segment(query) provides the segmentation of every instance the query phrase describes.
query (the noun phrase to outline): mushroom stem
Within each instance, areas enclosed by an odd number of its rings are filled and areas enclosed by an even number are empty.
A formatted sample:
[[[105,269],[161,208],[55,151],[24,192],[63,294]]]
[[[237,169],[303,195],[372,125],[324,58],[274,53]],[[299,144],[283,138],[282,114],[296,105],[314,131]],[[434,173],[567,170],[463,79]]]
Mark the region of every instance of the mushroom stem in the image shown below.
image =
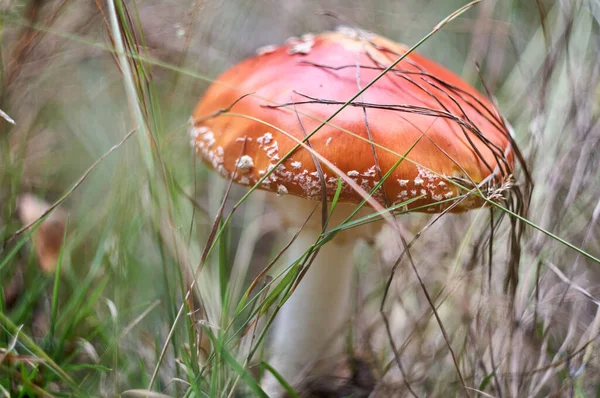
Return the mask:
[[[351,300],[352,262],[355,239],[334,239],[321,247],[309,269],[293,293],[283,306],[277,316],[271,351],[270,365],[294,387],[310,378],[318,378],[330,376],[343,353],[344,339],[344,323],[348,319]],[[306,228],[299,235],[286,254],[288,265],[302,256],[310,246],[314,244],[320,232],[311,228]],[[281,396],[282,388],[277,380],[269,373],[263,382],[263,387],[269,396]]]

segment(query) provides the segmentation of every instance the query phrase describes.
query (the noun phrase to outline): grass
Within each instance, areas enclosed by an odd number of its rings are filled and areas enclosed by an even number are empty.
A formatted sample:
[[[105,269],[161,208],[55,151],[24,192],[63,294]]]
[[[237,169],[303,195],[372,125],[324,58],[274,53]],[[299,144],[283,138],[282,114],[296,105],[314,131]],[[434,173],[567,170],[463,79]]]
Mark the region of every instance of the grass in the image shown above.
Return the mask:
[[[535,185],[523,236],[512,244],[508,208],[486,208],[467,214],[430,219],[415,214],[387,220],[400,228],[410,247],[412,262],[390,241],[397,232],[389,226],[375,246],[362,252],[356,263],[357,300],[348,333],[354,359],[367,364],[375,378],[375,396],[441,396],[458,395],[591,397],[600,394],[598,339],[600,320],[597,301],[599,241],[598,157],[593,149],[598,143],[598,26],[588,2],[557,3],[483,2],[461,14],[451,14],[466,2],[454,1],[439,5],[410,2],[399,11],[393,2],[379,1],[367,10],[358,2],[343,6],[333,3],[303,2],[294,7],[192,1],[171,6],[177,23],[173,23],[158,2],[107,2],[101,10],[72,1],[19,1],[3,10],[1,23],[2,63],[0,107],[16,124],[0,119],[0,394],[7,396],[261,396],[258,377],[269,368],[264,343],[269,325],[313,253],[336,233],[372,221],[369,216],[332,227],[292,265],[276,262],[285,245],[261,192],[230,186],[190,155],[186,122],[193,106],[213,77],[257,48],[309,30],[328,30],[340,21],[316,13],[320,8],[397,40],[420,46],[419,51],[463,73],[484,91],[474,64],[492,91],[530,165]],[[39,270],[34,248],[37,224],[26,230],[16,215],[17,197],[29,191],[71,212],[57,270],[46,275]],[[520,250],[518,284],[507,294],[503,282],[515,247]],[[419,23],[393,23],[407,15],[418,15]],[[253,28],[273,24],[266,33]],[[358,386],[348,394],[363,394]]]

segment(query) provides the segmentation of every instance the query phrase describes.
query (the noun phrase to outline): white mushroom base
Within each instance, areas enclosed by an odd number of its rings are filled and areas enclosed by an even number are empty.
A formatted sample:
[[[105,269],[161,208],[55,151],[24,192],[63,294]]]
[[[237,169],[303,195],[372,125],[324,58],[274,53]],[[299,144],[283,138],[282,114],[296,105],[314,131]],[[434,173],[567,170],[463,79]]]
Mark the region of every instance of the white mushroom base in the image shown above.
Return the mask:
[[[313,379],[322,381],[332,374],[338,362],[342,359],[352,299],[353,251],[356,241],[362,237],[374,233],[374,225],[341,233],[322,247],[295,291],[282,307],[275,320],[275,328],[271,346],[269,364],[295,388]],[[273,201],[286,207],[286,212],[281,212],[284,223],[289,226],[289,240],[315,207],[316,203],[288,196],[284,198],[278,198]],[[286,267],[299,258],[316,242],[321,230],[319,208],[290,247],[286,252]],[[270,397],[282,396],[284,391],[278,380],[268,371],[263,379],[262,387]],[[339,205],[339,209],[331,220],[330,227],[334,226],[350,214],[354,206]],[[358,217],[366,213],[361,211]]]

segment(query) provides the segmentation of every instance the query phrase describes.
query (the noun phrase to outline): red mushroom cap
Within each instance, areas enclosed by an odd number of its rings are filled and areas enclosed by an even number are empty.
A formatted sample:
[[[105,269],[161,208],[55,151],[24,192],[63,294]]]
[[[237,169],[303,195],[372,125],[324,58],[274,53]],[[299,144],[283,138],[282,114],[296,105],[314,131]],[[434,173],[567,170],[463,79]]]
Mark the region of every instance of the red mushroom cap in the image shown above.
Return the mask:
[[[452,199],[469,192],[455,184],[471,188],[485,180],[485,190],[494,190],[511,178],[514,163],[510,137],[504,122],[491,102],[456,75],[439,65],[413,52],[310,138],[310,146],[369,193],[404,154],[408,154],[373,196],[382,204],[395,204],[418,198],[407,207],[430,212],[442,211],[453,203]],[[408,49],[404,46],[375,35],[346,29],[338,32],[303,36],[277,48],[271,47],[229,69],[211,85],[195,109],[193,116],[192,141],[198,153],[220,173],[243,185],[253,185],[314,129]],[[315,199],[322,199],[320,176],[310,151],[300,147],[262,182],[261,189]],[[321,166],[329,200],[335,195],[338,176],[322,162]],[[481,204],[482,199],[473,194],[453,207],[451,211],[463,211]],[[345,183],[339,200],[359,203],[363,198]]]

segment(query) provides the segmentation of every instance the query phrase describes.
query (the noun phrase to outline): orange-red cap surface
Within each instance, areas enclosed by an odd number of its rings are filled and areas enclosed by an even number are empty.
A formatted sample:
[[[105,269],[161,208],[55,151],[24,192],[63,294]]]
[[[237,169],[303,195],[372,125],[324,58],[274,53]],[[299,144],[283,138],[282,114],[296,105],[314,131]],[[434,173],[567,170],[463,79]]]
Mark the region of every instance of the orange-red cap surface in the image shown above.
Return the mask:
[[[506,126],[490,101],[453,73],[418,54],[412,53],[401,62],[310,138],[310,146],[369,193],[404,153],[406,157],[373,196],[382,204],[395,204],[416,198],[408,207],[430,212],[441,211],[466,191],[454,185],[485,182],[487,188],[499,187],[512,174],[513,154]],[[408,49],[383,37],[347,29],[341,31],[293,38],[281,47],[269,47],[229,69],[209,87],[193,113],[192,142],[199,154],[220,173],[243,185],[254,185],[303,139],[403,53]],[[307,149],[301,148],[294,152],[261,183],[261,189],[319,200],[322,196],[322,183],[313,157]],[[337,189],[337,174],[321,162],[329,200]],[[363,199],[349,184],[344,184],[340,200],[347,202],[359,202]],[[454,207],[452,211],[466,210],[480,204],[481,200],[472,195]]]

